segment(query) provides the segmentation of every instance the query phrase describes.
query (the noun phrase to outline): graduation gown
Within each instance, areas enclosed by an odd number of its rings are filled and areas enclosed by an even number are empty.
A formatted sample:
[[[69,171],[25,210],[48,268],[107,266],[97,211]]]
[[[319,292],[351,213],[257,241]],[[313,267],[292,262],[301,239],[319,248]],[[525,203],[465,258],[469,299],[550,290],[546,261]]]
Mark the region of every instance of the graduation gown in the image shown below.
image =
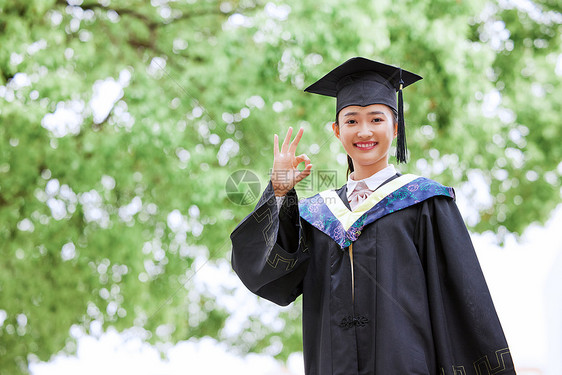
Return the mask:
[[[431,180],[411,175],[395,176],[387,181],[352,212],[347,201],[346,185],[335,191],[327,191],[299,201],[294,189],[288,193],[279,212],[271,182],[267,186],[255,208],[232,232],[232,266],[244,284],[254,293],[280,305],[287,305],[303,294],[303,353],[306,375],[349,374],[515,374],[509,350],[467,230],[454,201],[454,191]]]

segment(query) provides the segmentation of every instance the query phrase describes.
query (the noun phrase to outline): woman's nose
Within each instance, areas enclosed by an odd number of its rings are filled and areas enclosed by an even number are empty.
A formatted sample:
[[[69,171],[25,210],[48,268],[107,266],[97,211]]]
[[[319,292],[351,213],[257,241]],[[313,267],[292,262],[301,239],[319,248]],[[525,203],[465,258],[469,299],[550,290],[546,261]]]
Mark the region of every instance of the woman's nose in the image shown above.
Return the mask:
[[[367,124],[363,122],[362,121],[359,125],[359,127],[357,135],[361,138],[369,137],[372,136],[373,132],[370,126]]]

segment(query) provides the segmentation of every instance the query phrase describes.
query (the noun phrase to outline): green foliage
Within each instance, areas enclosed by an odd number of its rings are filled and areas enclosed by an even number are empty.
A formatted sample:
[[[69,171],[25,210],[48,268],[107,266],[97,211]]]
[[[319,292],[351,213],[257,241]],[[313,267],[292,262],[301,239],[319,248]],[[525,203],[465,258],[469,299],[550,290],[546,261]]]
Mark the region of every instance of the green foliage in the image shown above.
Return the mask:
[[[224,187],[229,174],[240,169],[252,169],[265,185],[271,162],[273,133],[284,134],[289,126],[306,128],[298,152],[307,153],[315,166],[315,179],[321,171],[337,171],[337,185],[344,183],[346,165],[335,160],[344,151],[328,126],[335,116],[332,100],[302,93],[304,87],[349,57],[360,55],[399,65],[423,75],[426,79],[404,91],[411,162],[401,170],[427,175],[456,188],[467,182],[467,173],[478,171],[489,183],[493,204],[480,209],[481,220],[472,229],[520,232],[532,221],[544,221],[551,209],[560,202],[561,146],[560,108],[561,86],[560,6],[554,1],[536,1],[534,10],[477,1],[325,1],[320,5],[310,0],[265,3],[260,0],[220,1],[122,1],[0,0],[0,274],[0,308],[7,316],[0,328],[0,368],[9,373],[25,373],[29,359],[47,360],[60,350],[73,351],[69,330],[74,324],[89,331],[94,321],[121,329],[139,325],[151,333],[150,341],[176,341],[210,335],[245,351],[272,350],[281,359],[302,348],[297,306],[280,314],[286,323],[279,332],[252,316],[238,341],[225,336],[222,331],[229,312],[215,302],[212,295],[193,297],[192,282],[197,257],[218,261],[228,256],[230,231],[252,209],[229,202]],[[91,102],[100,98],[95,92],[102,84],[122,87],[121,96],[110,100],[109,114],[100,119]],[[310,195],[320,188],[316,179],[308,190],[300,188],[299,195]],[[170,333],[162,334],[161,326],[172,325]],[[502,102],[489,105],[495,94]],[[56,125],[47,119],[57,112]],[[173,218],[184,226],[174,228]]]

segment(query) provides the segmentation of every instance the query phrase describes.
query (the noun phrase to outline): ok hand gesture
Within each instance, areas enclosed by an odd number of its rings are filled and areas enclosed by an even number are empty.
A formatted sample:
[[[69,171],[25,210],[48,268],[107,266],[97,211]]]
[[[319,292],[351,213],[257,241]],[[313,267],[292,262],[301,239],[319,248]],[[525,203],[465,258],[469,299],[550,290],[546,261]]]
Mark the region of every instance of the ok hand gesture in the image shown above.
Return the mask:
[[[280,152],[278,141],[278,135],[274,134],[274,160],[271,178],[272,185],[276,196],[283,196],[295,186],[299,182],[311,173],[312,165],[309,158],[304,154],[295,157],[295,151],[304,131],[301,127],[292,143],[291,138],[293,129],[290,126],[284,140]],[[301,172],[296,168],[301,162],[305,162],[305,167]]]

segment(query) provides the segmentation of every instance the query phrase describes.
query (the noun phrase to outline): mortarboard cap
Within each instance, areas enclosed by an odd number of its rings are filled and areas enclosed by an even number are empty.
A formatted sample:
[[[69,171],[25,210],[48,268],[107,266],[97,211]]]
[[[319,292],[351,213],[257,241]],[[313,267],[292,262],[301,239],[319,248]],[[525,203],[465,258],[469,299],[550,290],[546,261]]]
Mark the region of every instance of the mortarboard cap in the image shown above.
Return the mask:
[[[423,78],[420,76],[400,68],[360,57],[354,57],[334,69],[316,82],[304,90],[308,92],[337,98],[336,111],[337,115],[344,108],[351,105],[364,106],[375,104],[384,104],[391,108],[398,113],[398,123],[397,156],[398,162],[406,162],[406,149],[405,128],[403,116],[403,108],[402,89]],[[396,97],[398,91],[398,104]]]

